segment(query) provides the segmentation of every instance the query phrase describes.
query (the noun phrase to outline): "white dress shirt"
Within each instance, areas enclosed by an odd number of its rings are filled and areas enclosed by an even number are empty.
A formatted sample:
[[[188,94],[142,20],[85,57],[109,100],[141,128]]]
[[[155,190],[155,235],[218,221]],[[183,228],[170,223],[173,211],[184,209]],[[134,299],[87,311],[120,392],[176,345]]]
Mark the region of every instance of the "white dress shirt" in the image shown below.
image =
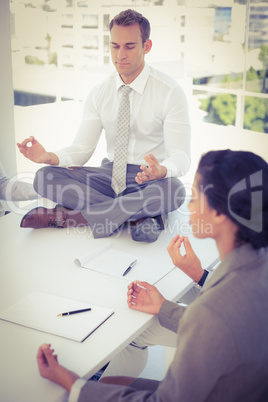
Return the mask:
[[[166,167],[168,172],[167,177],[176,177],[184,175],[189,170],[190,160],[190,128],[187,101],[183,91],[176,81],[165,74],[145,64],[144,68],[137,78],[130,85],[132,89],[130,96],[130,132],[127,162],[131,164],[145,164],[144,155],[151,153],[155,155],[159,162]],[[113,162],[118,109],[121,97],[120,86],[125,85],[116,71],[100,84],[94,87],[85,101],[83,117],[75,139],[71,146],[65,148],[55,152],[60,160],[59,166],[83,166],[93,154],[101,134],[104,129],[107,145],[107,158]]]

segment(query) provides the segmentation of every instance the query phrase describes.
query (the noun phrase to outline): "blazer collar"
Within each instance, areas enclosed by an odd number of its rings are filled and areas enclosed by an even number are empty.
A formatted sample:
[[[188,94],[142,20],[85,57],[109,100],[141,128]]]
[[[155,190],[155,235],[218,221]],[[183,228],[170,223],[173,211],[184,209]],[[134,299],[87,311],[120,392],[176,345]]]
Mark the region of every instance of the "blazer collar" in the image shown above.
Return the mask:
[[[232,250],[222,261],[218,267],[213,273],[209,279],[204,285],[200,293],[200,294],[215,286],[219,282],[227,275],[232,272],[252,263],[254,270],[254,264],[256,263],[256,259],[261,257],[268,253],[268,248],[263,248],[256,250],[248,243]]]

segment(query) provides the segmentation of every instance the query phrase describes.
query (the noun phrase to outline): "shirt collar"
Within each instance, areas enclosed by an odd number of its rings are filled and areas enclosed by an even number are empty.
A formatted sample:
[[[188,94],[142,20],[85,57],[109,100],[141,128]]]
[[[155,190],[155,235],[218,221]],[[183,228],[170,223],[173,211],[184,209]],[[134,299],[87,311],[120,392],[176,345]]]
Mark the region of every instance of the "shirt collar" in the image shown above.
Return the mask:
[[[148,80],[150,72],[150,67],[146,64],[145,64],[143,69],[139,75],[136,78],[129,86],[135,91],[141,95],[143,92],[145,88],[145,86]],[[119,74],[117,74],[116,79],[116,85],[117,91],[122,85],[126,85],[125,84],[122,80]]]

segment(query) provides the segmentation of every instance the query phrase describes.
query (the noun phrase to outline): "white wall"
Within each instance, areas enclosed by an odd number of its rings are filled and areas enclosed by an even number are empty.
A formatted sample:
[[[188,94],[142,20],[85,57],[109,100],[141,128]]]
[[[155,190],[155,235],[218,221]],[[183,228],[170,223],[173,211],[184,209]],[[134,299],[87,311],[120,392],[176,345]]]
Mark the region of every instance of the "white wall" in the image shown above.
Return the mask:
[[[9,0],[0,0],[0,53],[1,57],[0,68],[0,137],[1,141],[0,152],[0,159],[7,175],[11,177],[12,175],[16,173],[16,151],[15,144],[14,121],[14,107],[13,92],[12,75],[11,52],[10,17],[9,4]]]

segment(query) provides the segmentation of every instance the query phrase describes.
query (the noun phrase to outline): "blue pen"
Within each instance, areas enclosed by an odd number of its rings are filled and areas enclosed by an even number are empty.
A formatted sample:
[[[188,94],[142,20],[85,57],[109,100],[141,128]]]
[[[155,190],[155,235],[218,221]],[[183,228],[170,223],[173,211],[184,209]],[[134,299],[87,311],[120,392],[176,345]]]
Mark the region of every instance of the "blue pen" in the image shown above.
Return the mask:
[[[136,260],[134,261],[133,261],[125,271],[123,274],[124,277],[133,267],[137,262],[137,260]]]

